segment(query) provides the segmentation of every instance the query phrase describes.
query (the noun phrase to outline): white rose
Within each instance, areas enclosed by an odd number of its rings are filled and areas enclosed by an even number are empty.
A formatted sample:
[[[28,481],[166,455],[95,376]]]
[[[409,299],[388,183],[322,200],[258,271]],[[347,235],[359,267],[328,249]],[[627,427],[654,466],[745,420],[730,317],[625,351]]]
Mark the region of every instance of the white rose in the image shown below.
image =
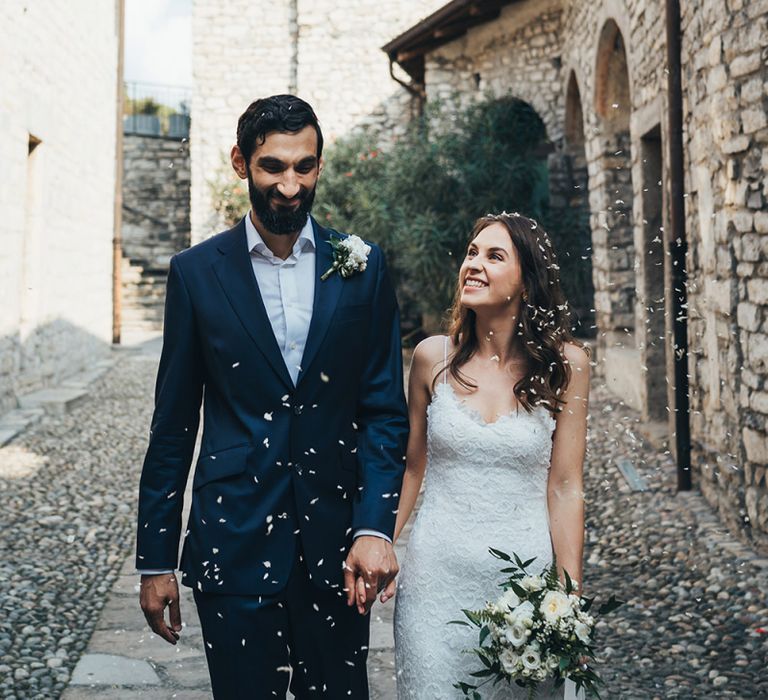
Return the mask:
[[[559,591],[548,591],[545,595],[540,606],[540,610],[547,621],[554,624],[562,617],[573,614],[568,597],[563,593]]]
[[[528,627],[532,627],[535,610],[533,604],[529,601],[524,601],[512,610],[506,618],[511,622],[519,622]]]
[[[531,576],[524,576],[521,580],[520,578],[519,584],[525,589],[530,591],[534,591],[541,590],[545,584],[544,580],[541,576],[537,575],[533,575]]]
[[[506,590],[497,603],[498,608],[506,612],[507,608],[510,611],[514,610],[520,603],[520,597],[511,589]]]
[[[521,647],[527,640],[527,627],[520,622],[516,621],[505,628],[505,637],[508,643],[517,648]]]
[[[589,644],[590,640],[591,629],[588,625],[581,621],[577,621],[574,626],[574,632],[580,641],[585,644]]]
[[[345,247],[350,251],[351,255],[360,260],[364,261],[371,250],[370,246],[366,244],[359,236],[352,235],[344,240]]]
[[[507,674],[512,675],[517,672],[520,660],[520,656],[514,651],[508,648],[500,654],[500,661],[503,669]]]
[[[524,649],[521,657],[524,668],[533,671],[539,669],[541,662],[540,654],[538,649],[538,645],[534,644],[531,644]]]

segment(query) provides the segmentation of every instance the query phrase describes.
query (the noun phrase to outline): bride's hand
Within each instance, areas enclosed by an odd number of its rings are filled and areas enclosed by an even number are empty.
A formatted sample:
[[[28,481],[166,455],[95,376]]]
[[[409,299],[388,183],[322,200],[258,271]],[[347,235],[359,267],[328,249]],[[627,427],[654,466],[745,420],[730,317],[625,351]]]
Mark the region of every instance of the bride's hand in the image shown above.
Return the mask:
[[[380,598],[380,602],[384,603],[395,596],[396,589],[397,585],[397,579],[392,579],[387,585],[385,589],[382,592]]]

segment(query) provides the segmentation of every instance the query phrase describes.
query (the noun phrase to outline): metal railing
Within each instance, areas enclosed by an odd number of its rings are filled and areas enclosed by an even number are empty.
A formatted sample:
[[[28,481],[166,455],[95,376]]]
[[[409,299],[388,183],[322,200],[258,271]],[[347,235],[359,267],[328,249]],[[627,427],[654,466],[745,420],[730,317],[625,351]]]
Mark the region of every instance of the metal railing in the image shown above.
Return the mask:
[[[191,89],[177,86],[136,82],[125,82],[124,133],[151,136],[165,136],[171,138],[186,138],[189,134]]]

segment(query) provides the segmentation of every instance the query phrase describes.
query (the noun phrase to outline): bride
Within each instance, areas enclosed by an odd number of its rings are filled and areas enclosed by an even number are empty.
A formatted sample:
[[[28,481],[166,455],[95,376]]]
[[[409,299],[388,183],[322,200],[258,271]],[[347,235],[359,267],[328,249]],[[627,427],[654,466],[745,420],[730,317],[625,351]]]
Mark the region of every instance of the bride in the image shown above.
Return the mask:
[[[461,609],[477,609],[500,595],[500,563],[487,552],[490,546],[525,559],[537,558],[528,570],[535,574],[551,563],[554,549],[561,577],[563,567],[575,581],[581,583],[584,524],[582,473],[586,442],[589,360],[582,346],[571,338],[567,306],[559,286],[556,261],[550,238],[535,222],[520,215],[487,215],[476,222],[460,271],[449,337],[433,336],[420,343],[414,353],[409,383],[410,438],[394,538],[398,538],[413,511],[426,473],[423,501],[414,523],[397,585],[395,627],[398,700],[444,700],[463,696],[452,684],[472,680],[469,673],[478,669],[478,658],[461,650],[477,646],[477,630],[446,623],[463,617]],[[527,691],[513,684],[483,685],[483,699],[504,700],[527,697]],[[554,692],[550,681],[542,685],[538,698],[563,698],[563,687]],[[381,594],[382,603],[396,594],[394,582]]]

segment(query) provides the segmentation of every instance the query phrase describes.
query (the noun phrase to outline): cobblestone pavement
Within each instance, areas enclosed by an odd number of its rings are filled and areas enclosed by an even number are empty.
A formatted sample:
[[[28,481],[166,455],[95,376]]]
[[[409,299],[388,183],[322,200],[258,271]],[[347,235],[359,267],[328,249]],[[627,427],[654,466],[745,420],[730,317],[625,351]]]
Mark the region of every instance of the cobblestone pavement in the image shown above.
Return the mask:
[[[47,415],[0,451],[0,699],[39,698],[176,698],[194,700],[210,697],[199,628],[187,589],[182,606],[186,624],[180,644],[173,648],[149,633],[139,610],[131,555],[137,482],[148,430],[157,347],[151,343],[145,352],[119,352],[113,370],[92,385],[89,395],[63,415]],[[638,437],[635,414],[597,387],[592,396],[590,452],[586,472],[588,519],[585,579],[588,594],[615,592],[628,603],[609,618],[601,631],[600,669],[607,682],[603,698],[768,698],[768,624],[768,563],[729,536],[697,493],[675,495],[675,469],[668,455],[652,449]],[[392,604],[374,607],[370,659],[372,699],[394,700],[394,669],[391,626]],[[632,492],[616,467],[620,460],[630,460],[650,488],[645,492]]]

